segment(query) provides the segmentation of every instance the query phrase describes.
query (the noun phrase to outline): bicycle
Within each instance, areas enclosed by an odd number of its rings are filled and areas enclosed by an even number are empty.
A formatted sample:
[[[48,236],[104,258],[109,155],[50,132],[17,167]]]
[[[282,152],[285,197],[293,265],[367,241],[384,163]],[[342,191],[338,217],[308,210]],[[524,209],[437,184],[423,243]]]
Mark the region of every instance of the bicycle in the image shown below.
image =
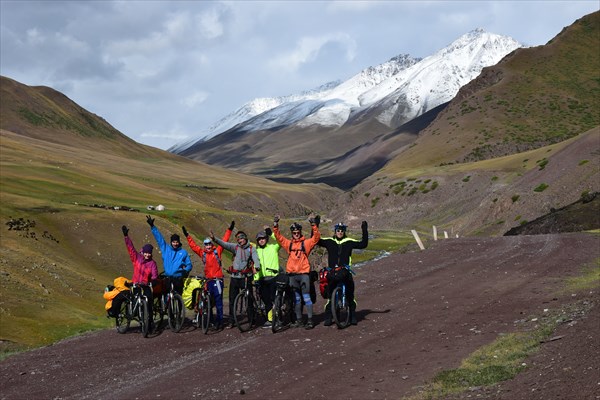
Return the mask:
[[[171,331],[175,333],[179,332],[183,325],[185,318],[184,302],[180,294],[175,291],[175,285],[172,277],[165,277],[162,273],[161,276],[169,287],[169,291],[162,295],[161,310],[162,315],[167,315],[168,324]]]
[[[195,304],[195,315],[194,322],[197,328],[201,328],[204,334],[207,334],[210,326],[210,322],[213,318],[213,313],[212,309],[213,303],[213,297],[208,288],[208,282],[212,280],[218,280],[219,278],[208,279],[204,277],[196,276],[195,278],[200,281],[200,288],[197,292]]]
[[[349,325],[350,319],[350,314],[348,301],[346,297],[346,285],[343,279],[340,279],[336,284],[336,286],[331,295],[330,304],[330,308],[333,319],[339,330],[345,328]],[[333,271],[338,271],[343,268],[347,269],[348,273],[353,273],[349,266],[345,267],[336,267]]]
[[[236,295],[234,302],[234,321],[236,325],[241,332],[245,332],[251,329],[255,322],[257,316],[261,316],[265,319],[267,318],[264,303],[260,297],[257,290],[252,290],[253,284],[252,282],[253,276],[252,272],[246,272],[242,271],[245,281],[244,288]]]
[[[273,303],[272,318],[272,323],[271,328],[273,333],[275,333],[290,325],[292,321],[292,317],[294,310],[294,303],[288,282],[288,277],[285,273],[277,276],[275,298]]]
[[[116,318],[116,328],[119,333],[124,334],[130,326],[132,319],[139,323],[142,335],[146,338],[148,336],[150,329],[150,310],[147,297],[144,293],[144,287],[148,287],[148,285],[137,284],[133,284],[130,288],[130,292],[122,303],[120,307],[119,313]]]

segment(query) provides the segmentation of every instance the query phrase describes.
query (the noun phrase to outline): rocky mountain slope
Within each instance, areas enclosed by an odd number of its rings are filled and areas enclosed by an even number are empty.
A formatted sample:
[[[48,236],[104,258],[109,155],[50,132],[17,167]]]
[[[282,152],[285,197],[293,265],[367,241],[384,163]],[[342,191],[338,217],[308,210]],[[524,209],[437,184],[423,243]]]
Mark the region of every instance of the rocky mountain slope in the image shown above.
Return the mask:
[[[258,99],[246,105],[217,125],[223,128],[231,128],[213,137],[218,130],[192,144],[188,143],[175,146],[169,150],[190,158],[280,180],[293,179],[297,181],[339,183],[334,179],[328,179],[332,171],[328,166],[342,162],[364,144],[380,140],[400,126],[447,102],[455,96],[459,88],[477,76],[483,67],[492,65],[521,45],[510,38],[476,30],[461,37],[442,50],[422,60],[406,55],[395,57],[383,64],[368,68],[340,84],[327,85],[320,89],[300,95],[277,99]],[[405,144],[403,139],[400,143],[388,141],[385,146],[391,151]],[[340,178],[341,186],[349,186],[359,181]],[[347,169],[332,173],[338,177]]]

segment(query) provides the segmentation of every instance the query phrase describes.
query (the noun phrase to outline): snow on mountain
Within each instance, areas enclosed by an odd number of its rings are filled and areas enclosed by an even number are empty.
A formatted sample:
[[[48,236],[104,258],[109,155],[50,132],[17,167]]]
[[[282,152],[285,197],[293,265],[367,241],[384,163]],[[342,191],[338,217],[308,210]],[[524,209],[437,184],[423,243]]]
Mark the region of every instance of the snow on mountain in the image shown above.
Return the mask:
[[[168,150],[177,154],[197,143],[204,141],[235,127],[241,131],[252,131],[286,127],[295,124],[301,127],[316,125],[332,127],[341,126],[353,115],[371,112],[381,122],[391,127],[395,127],[416,117],[452,99],[461,87],[479,75],[484,67],[497,64],[504,56],[523,45],[509,37],[486,32],[482,29],[476,29],[462,36],[443,49],[424,59],[417,59],[407,55],[399,55],[380,65],[369,67],[345,81],[328,83],[318,88],[295,95],[273,98],[260,98],[252,100],[219,121],[196,138],[174,146]]]
[[[462,36],[445,48],[426,58],[402,72],[393,76],[370,90],[363,93],[360,98],[360,103],[372,108],[377,107],[384,110],[376,119],[389,126],[397,126],[412,119],[437,106],[451,100],[458,92],[460,88],[478,76],[484,67],[497,64],[507,54],[523,45],[511,38],[486,32],[481,29],[477,29]],[[397,116],[398,110],[402,110],[402,117]]]

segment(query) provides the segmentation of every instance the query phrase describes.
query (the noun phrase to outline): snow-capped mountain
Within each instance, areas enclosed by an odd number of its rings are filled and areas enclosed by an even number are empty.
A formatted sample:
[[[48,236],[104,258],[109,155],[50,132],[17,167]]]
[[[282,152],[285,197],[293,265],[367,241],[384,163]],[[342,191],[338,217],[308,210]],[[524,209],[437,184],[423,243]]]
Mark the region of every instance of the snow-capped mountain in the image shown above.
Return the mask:
[[[284,97],[255,99],[223,118],[196,138],[176,145],[168,150],[174,153],[180,153],[197,144],[235,127],[236,131],[245,132],[278,129],[294,125],[302,128],[314,125],[326,127],[339,127],[351,120],[373,118],[389,127],[394,128],[452,99],[461,87],[476,77],[484,67],[496,64],[506,55],[522,45],[510,37],[489,33],[481,29],[476,29],[462,36],[443,49],[424,59],[417,59],[407,55],[397,56],[382,64],[367,68],[344,82],[332,82],[310,91]]]

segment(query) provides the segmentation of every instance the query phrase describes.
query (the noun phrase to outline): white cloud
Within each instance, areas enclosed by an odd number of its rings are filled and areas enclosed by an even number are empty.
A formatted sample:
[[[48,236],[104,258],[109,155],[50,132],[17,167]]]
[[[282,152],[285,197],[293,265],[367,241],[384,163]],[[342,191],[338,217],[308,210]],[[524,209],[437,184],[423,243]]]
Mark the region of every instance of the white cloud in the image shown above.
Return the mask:
[[[209,96],[210,95],[206,92],[196,92],[189,96],[188,96],[181,101],[181,105],[182,104],[188,108],[191,109],[197,106],[205,101]]]
[[[202,13],[198,16],[199,27],[201,32],[203,36],[209,39],[214,39],[219,37],[224,34],[224,27],[220,19],[220,14],[217,9],[214,8]]]
[[[337,33],[318,37],[302,37],[298,42],[294,50],[278,56],[269,62],[270,68],[277,69],[281,68],[286,71],[295,71],[303,65],[314,61],[318,56],[321,49],[326,45],[332,43],[337,43],[341,45],[345,48],[345,56],[346,60],[351,61],[356,56],[356,44],[347,34],[341,33]]]

